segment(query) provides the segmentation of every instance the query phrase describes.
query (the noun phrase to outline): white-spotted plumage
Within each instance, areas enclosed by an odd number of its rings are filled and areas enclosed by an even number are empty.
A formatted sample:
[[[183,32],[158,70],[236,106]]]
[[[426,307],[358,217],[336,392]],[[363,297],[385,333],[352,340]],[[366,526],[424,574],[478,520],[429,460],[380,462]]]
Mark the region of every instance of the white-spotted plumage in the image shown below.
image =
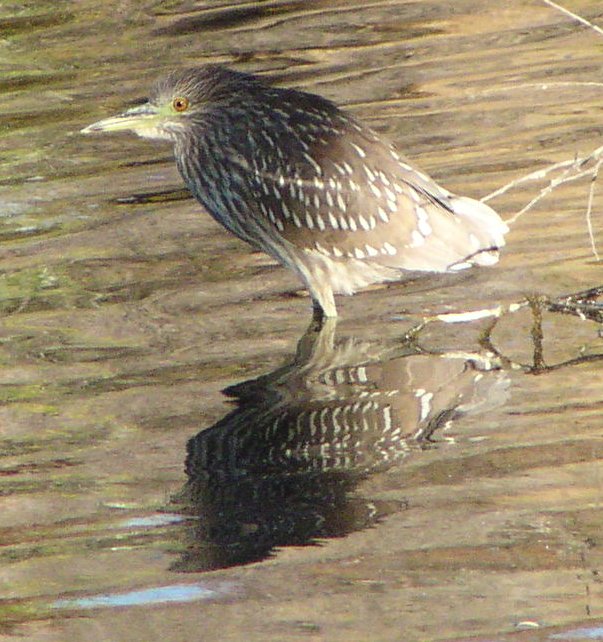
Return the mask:
[[[207,66],[173,72],[158,82],[147,105],[91,126],[86,131],[128,128],[145,137],[172,140],[179,170],[191,191],[217,221],[247,242],[271,254],[295,272],[307,286],[315,304],[326,316],[336,316],[334,293],[350,294],[371,283],[401,279],[408,270],[443,272],[496,263],[508,227],[490,207],[471,198],[454,196],[407,162],[390,143],[321,96],[267,85],[260,78],[215,65]],[[317,251],[315,241],[332,252]]]

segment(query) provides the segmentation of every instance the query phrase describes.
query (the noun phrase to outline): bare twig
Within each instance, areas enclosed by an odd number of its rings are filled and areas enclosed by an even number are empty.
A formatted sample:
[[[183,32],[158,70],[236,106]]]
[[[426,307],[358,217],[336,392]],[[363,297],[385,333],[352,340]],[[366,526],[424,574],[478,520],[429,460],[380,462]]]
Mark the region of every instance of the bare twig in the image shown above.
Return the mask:
[[[596,260],[600,260],[600,256],[597,250],[592,223],[592,212],[594,199],[595,185],[600,169],[603,164],[603,145],[584,157],[577,156],[573,159],[558,162],[514,180],[482,198],[483,203],[505,193],[511,189],[530,182],[540,181],[555,172],[561,172],[558,176],[549,179],[549,183],[521,209],[505,222],[510,225],[516,222],[518,218],[531,209],[536,204],[560,185],[587,177],[591,179],[586,215],[586,221],[591,247]],[[588,169],[584,169],[587,165],[592,165]]]
[[[586,218],[587,227],[592,250],[597,261],[599,261],[600,257],[597,250],[592,224],[592,220],[591,216],[596,182],[601,164],[603,164],[603,159],[599,159],[596,164],[593,173],[589,190],[589,194],[587,207]]]
[[[583,320],[589,319],[603,325],[603,303],[597,300],[603,296],[603,286],[597,286],[584,291],[562,296],[552,299],[545,297],[544,301],[548,310],[552,312],[559,312],[576,316]]]
[[[554,190],[554,189],[562,184],[583,178],[587,176],[592,176],[592,170],[585,171],[572,175],[568,175],[570,170],[566,170],[561,176],[550,181],[549,185],[542,189],[530,202],[514,215],[505,221],[506,223],[510,225],[516,222],[518,218],[533,207],[539,201]]]
[[[599,35],[603,35],[603,29],[594,24],[577,14],[569,10],[555,2],[551,0],[542,0],[544,3],[553,8],[568,16],[574,20],[584,25],[598,33]]]
[[[547,311],[572,315],[584,320],[591,320],[603,325],[603,301],[599,301],[603,296],[603,286],[597,286],[586,290],[556,297],[550,297],[546,295],[533,295],[509,304],[501,304],[491,308],[457,312],[446,312],[423,318],[420,328],[421,330],[428,322],[439,321],[451,324],[471,322],[488,318],[493,319],[498,319],[508,314],[516,313],[528,306],[532,308],[537,304]],[[396,319],[407,318],[406,317],[393,317]]]
[[[482,202],[486,202],[524,183],[540,180],[546,177],[547,175],[556,170],[568,167],[571,169],[576,163],[577,159],[568,160],[553,164],[548,167],[535,171],[529,174],[514,180],[480,199]],[[600,149],[603,154],[603,147]]]
[[[597,249],[592,220],[592,216],[596,182],[600,169],[603,164],[603,145],[586,156],[580,157],[555,163],[516,179],[483,197],[481,201],[486,202],[524,184],[548,179],[548,183],[521,209],[505,221],[509,226],[514,223],[525,213],[531,209],[546,196],[561,185],[587,177],[591,178],[585,218],[592,252],[597,261],[602,260]],[[554,86],[590,85],[600,87],[603,83],[554,82],[552,83],[534,83],[491,89],[486,93],[493,92],[516,90],[528,87],[536,87],[544,90]],[[602,35],[603,29],[552,0],[541,0],[546,4]]]
[[[591,87],[603,88],[603,82],[591,81],[552,81],[550,82],[524,83],[509,85],[507,84],[493,87],[473,93],[470,95],[482,97],[500,93],[508,94],[513,91],[520,91],[528,89],[532,90],[534,89],[547,90],[564,88]]]
[[[597,250],[592,221],[592,214],[596,181],[603,161],[603,145],[587,156],[559,162],[516,179],[482,198],[483,203],[505,193],[510,190],[526,183],[543,180],[556,171],[561,173],[557,176],[552,178],[546,186],[520,210],[505,222],[512,224],[558,186],[587,176],[591,177],[586,214],[586,222],[592,251],[597,261],[601,260]],[[600,82],[561,82],[555,81],[551,83],[533,83],[492,89],[488,92],[494,92],[516,90],[533,87],[545,90],[553,87],[582,85],[591,86],[601,86]],[[541,0],[547,5],[594,31],[603,36],[603,29],[558,3],[551,0]],[[585,170],[584,166],[591,163],[592,167]]]

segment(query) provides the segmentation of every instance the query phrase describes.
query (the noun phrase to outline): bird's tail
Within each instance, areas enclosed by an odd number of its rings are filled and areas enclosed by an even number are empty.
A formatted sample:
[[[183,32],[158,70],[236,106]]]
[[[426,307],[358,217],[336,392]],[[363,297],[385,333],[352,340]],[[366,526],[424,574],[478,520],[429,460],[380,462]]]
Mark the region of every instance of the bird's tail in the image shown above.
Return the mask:
[[[468,234],[473,236],[476,249],[475,254],[464,259],[472,264],[481,265],[492,265],[498,261],[498,249],[505,245],[505,236],[509,231],[509,227],[492,208],[480,201],[468,197],[452,196],[450,203],[454,212],[462,221]]]

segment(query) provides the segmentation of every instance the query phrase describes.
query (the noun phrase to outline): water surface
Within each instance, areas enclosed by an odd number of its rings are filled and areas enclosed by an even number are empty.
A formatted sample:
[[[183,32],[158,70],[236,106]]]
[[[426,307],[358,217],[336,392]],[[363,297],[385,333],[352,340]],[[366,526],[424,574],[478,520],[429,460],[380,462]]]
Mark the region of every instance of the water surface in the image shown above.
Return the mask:
[[[515,222],[499,266],[454,277],[419,279],[339,301],[340,323],[319,336],[306,332],[310,306],[293,277],[221,230],[183,190],[168,147],[125,136],[80,137],[79,129],[144,97],[154,78],[177,65],[216,61],[271,75],[281,84],[316,91],[338,102],[399,144],[405,153],[452,190],[479,198],[536,169],[592,151],[601,144],[600,35],[542,2],[512,0],[497,6],[477,1],[157,2],[82,2],[5,3],[0,10],[0,314],[0,640],[188,640],[231,640],[394,640],[595,639],[603,612],[601,573],[603,340],[596,322],[543,311],[541,325],[529,306],[503,317],[485,340],[489,319],[459,324],[431,323],[411,342],[406,333],[426,315],[507,306],[531,294],[557,296],[601,285],[601,266],[592,252],[586,222],[589,180],[563,185]],[[508,219],[535,195],[543,183],[512,190],[490,202]],[[602,26],[600,3],[586,0],[570,8]],[[603,244],[600,197],[596,191],[592,219],[594,235]],[[357,432],[335,432],[345,414]]]

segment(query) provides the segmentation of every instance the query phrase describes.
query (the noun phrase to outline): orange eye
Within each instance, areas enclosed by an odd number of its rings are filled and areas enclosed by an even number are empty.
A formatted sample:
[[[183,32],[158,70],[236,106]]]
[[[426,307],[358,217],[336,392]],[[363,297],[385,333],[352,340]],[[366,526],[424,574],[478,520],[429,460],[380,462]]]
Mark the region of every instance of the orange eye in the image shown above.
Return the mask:
[[[189,100],[185,97],[175,97],[172,102],[173,109],[177,112],[183,112],[187,110],[189,106]]]

